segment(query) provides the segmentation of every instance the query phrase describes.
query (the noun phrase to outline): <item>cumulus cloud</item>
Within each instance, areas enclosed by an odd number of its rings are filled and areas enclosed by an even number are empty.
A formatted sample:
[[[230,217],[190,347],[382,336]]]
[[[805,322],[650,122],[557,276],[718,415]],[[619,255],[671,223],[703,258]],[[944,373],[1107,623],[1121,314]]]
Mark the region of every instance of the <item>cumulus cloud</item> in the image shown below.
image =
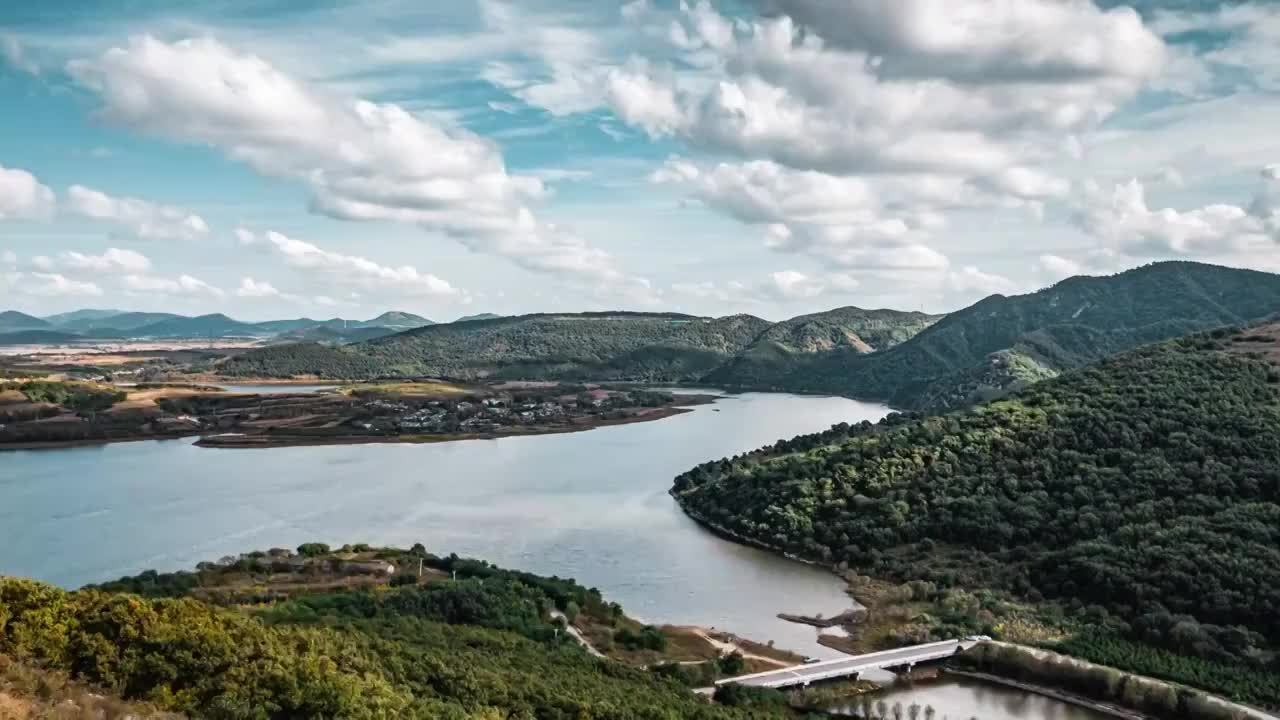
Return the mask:
[[[1164,45],[1131,10],[1100,12],[1091,3],[1036,0],[992,6],[977,0],[846,3],[812,2],[774,2],[778,15],[751,23],[741,33],[725,32],[722,23],[705,22],[715,11],[703,2],[684,13],[685,35],[698,39],[703,53],[712,55],[716,82],[683,85],[667,71],[640,61],[609,73],[607,96],[617,115],[655,135],[676,135],[708,150],[768,158],[793,167],[839,174],[871,172],[955,172],[988,175],[1059,153],[1063,134],[1095,126],[1160,69]]]
[[[1251,250],[1274,241],[1280,215],[1280,204],[1273,202],[1274,192],[1266,188],[1255,198],[1250,208],[1218,203],[1188,210],[1149,208],[1144,185],[1137,178],[1107,190],[1092,182],[1086,186],[1084,201],[1077,218],[1081,227],[1113,248],[1131,256],[1158,257],[1171,254],[1186,256],[1217,256]]]
[[[114,196],[79,185],[73,185],[66,192],[66,207],[72,213],[95,220],[116,224],[124,227],[135,237],[148,240],[195,240],[207,235],[211,229],[202,217],[181,208],[157,204],[136,198]]]
[[[132,274],[124,277],[123,285],[127,291],[138,293],[156,293],[177,296],[194,297],[221,298],[225,296],[224,291],[204,281],[187,274],[180,275],[176,278]]]
[[[116,248],[110,248],[100,255],[90,255],[72,251],[64,252],[59,255],[60,265],[72,270],[100,274],[123,273],[133,274],[147,272],[151,267],[151,262],[147,257],[134,251]]]
[[[38,181],[35,176],[24,170],[0,166],[0,220],[13,219],[41,219],[49,217],[52,213],[56,203],[55,196],[52,190]]]
[[[974,266],[966,266],[957,271],[953,271],[948,274],[948,283],[951,289],[957,293],[986,295],[995,294],[1015,294],[1023,290],[1022,286],[1006,277],[982,271]]]
[[[407,296],[458,297],[463,293],[447,281],[433,274],[421,272],[413,266],[405,265],[398,267],[385,266],[363,257],[328,251],[308,242],[292,238],[276,232],[268,232],[260,238],[244,230],[240,242],[270,251],[282,257],[287,264],[301,271],[311,273],[328,282],[376,291],[394,293]]]
[[[67,67],[74,78],[101,98],[104,118],[116,124],[181,141],[212,144],[268,176],[295,178],[309,187],[314,212],[345,220],[387,220],[410,223],[451,236],[473,250],[506,256],[527,269],[575,275],[599,281],[620,277],[610,257],[564,229],[539,221],[527,204],[546,193],[538,178],[510,174],[497,145],[467,130],[439,125],[394,104],[334,98],[289,76],[257,56],[238,52],[209,37],[169,43],[145,35],[92,59],[74,61]]]
[[[100,296],[104,293],[99,286],[92,282],[73,280],[59,273],[34,272],[19,276],[20,285],[19,291],[25,294],[44,297],[93,297]]]
[[[265,281],[257,281],[251,277],[242,277],[239,288],[235,292],[236,296],[244,298],[276,298],[281,297],[284,295],[270,283]]]
[[[856,2],[815,2],[811,0],[756,0],[763,11],[786,14],[832,46],[867,53],[881,59],[877,69],[887,76],[938,78],[967,83],[984,84],[1143,80],[1159,70],[1165,52],[1160,40],[1129,7],[1103,11],[1093,3],[1080,0],[1028,0],[994,3],[984,0],[860,0]]]

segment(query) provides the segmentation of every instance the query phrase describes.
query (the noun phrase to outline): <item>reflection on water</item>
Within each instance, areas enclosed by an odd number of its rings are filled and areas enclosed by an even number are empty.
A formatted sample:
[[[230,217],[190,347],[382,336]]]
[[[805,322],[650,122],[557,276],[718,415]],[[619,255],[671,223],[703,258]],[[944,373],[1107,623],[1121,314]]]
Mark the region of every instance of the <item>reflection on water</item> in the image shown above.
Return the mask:
[[[368,445],[252,450],[201,449],[188,440],[138,442],[86,448],[0,453],[0,573],[30,576],[73,587],[147,569],[172,570],[251,549],[294,547],[305,541],[386,543],[407,546],[419,541],[436,552],[456,552],[539,573],[573,577],[600,590],[644,620],[715,626],[826,658],[835,653],[816,644],[816,629],[777,620],[775,613],[833,614],[848,606],[841,583],[830,573],[717,539],[683,515],[667,493],[674,476],[695,465],[838,423],[880,418],[887,408],[843,399],[764,394],[727,395],[714,405],[660,421],[610,427],[574,434],[423,445]]]
[[[308,385],[296,384],[235,384],[217,383],[217,385],[228,392],[265,395],[274,394],[287,394],[310,393],[334,390],[341,386],[333,384],[312,384]]]
[[[871,715],[874,719],[880,714],[877,708],[882,701],[889,710],[889,717],[894,719],[893,705],[900,705],[903,711],[901,717],[910,720],[910,705],[920,705],[918,717],[922,720],[926,718],[928,708],[933,708],[933,720],[966,720],[970,718],[985,720],[1103,720],[1112,717],[1106,714],[1046,697],[971,678],[948,676],[944,680],[898,685],[869,697],[873,707]],[[835,713],[861,717],[865,716],[860,701],[835,709]]]

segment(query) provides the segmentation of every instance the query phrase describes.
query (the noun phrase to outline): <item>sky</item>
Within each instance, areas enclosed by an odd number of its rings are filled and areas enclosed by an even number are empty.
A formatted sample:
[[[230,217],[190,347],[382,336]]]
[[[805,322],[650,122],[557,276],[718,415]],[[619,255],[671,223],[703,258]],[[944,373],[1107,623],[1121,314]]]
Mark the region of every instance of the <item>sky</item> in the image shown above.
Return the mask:
[[[395,308],[442,320],[484,311],[505,314],[620,309],[785,317],[848,305],[945,312],[991,295],[1029,292],[1075,274],[1108,274],[1160,260],[1182,259],[1280,271],[1280,3],[1173,0],[1124,3],[1063,0],[214,0],[194,4],[156,0],[48,0],[0,4],[0,306],[42,315],[84,307],[193,313],[222,312],[241,318],[371,316]]]

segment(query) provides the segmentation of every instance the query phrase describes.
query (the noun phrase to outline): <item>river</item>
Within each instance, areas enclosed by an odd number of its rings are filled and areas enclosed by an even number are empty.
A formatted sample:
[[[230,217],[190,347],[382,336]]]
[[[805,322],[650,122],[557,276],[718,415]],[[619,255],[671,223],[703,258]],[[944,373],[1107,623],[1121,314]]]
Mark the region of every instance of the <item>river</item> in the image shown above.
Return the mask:
[[[895,685],[871,697],[875,702],[884,701],[891,709],[896,703],[904,707],[903,718],[910,718],[909,713],[904,711],[913,703],[921,706],[920,720],[925,718],[924,708],[933,707],[935,720],[965,720],[971,718],[986,720],[1115,720],[1111,715],[1028,692],[971,678],[949,676],[936,681]],[[859,704],[855,703],[832,711],[853,716],[861,716]]]
[[[0,453],[0,573],[34,577],[72,588],[150,569],[175,570],[249,550],[294,546],[307,541],[409,545],[420,541],[435,553],[455,552],[538,573],[573,577],[621,603],[632,615],[651,621],[712,626],[816,656],[831,657],[835,653],[816,644],[816,629],[777,620],[775,613],[834,614],[849,605],[841,583],[831,573],[718,539],[688,519],[666,493],[675,475],[695,465],[845,421],[877,420],[888,411],[884,406],[843,399],[772,394],[732,395],[672,418],[571,434],[422,445],[355,445],[257,450],[202,449],[189,440],[130,442],[94,447]]]

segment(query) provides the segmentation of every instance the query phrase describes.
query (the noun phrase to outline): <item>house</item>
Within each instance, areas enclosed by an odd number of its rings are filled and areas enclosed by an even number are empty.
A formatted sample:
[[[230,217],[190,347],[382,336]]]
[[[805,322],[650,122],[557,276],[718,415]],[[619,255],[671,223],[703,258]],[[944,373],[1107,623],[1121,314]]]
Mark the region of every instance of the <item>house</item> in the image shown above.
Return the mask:
[[[338,569],[344,574],[349,575],[391,575],[395,573],[395,566],[389,562],[376,560],[370,561],[354,560],[352,561],[343,561]]]

